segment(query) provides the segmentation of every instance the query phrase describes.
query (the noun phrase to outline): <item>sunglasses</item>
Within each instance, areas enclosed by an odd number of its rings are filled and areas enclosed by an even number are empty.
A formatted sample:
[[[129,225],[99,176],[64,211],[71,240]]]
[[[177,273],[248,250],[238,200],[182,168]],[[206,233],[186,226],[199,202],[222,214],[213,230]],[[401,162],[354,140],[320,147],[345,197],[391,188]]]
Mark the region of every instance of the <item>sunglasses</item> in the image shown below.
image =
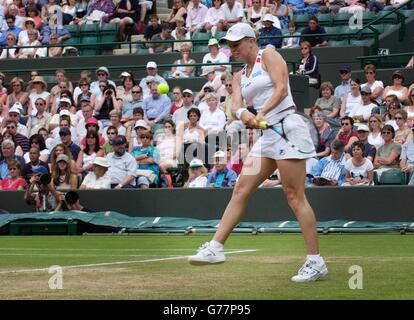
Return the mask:
[[[18,169],[14,167],[15,168],[8,168],[9,172],[10,171],[18,170]]]
[[[395,120],[402,120],[404,118],[400,117],[395,117]]]
[[[141,91],[132,91],[133,94],[137,94],[142,92]]]
[[[106,76],[106,73],[97,73],[98,76]]]
[[[361,92],[361,95],[365,96],[369,96],[370,94],[363,92]]]
[[[173,92],[174,95],[179,94],[181,93],[179,92]]]
[[[190,94],[184,94],[183,97],[192,97],[192,95]]]
[[[39,142],[37,141],[32,141],[31,144],[39,144]]]
[[[225,87],[232,87],[232,84],[226,84]]]
[[[43,103],[35,103],[36,107],[37,106],[45,105]]]
[[[84,83],[82,84],[79,85],[81,86],[88,86],[88,84]]]
[[[20,87],[20,84],[13,84],[13,87]]]
[[[116,133],[114,132],[109,132],[106,134],[111,135],[116,135]]]
[[[366,74],[374,74],[374,72],[370,71],[366,72],[364,73]]]
[[[17,127],[12,126],[8,126],[5,128],[10,129],[15,129]]]
[[[393,133],[389,131],[384,131],[380,133],[387,135],[389,134],[390,135]]]
[[[310,49],[306,47],[302,47],[304,48],[301,48],[301,50],[305,50]]]
[[[152,139],[148,136],[142,136],[139,138],[144,139]]]
[[[402,79],[402,77],[397,75],[395,75],[395,77],[394,75],[392,79]]]
[[[351,124],[349,123],[341,123],[342,126],[349,126]]]

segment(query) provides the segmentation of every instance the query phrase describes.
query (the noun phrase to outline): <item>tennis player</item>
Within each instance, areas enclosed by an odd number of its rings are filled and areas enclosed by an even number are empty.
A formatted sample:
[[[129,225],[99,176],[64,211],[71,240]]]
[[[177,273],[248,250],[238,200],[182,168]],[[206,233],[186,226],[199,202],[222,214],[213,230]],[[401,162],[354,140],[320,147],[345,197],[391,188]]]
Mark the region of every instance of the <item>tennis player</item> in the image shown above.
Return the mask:
[[[187,257],[190,263],[196,265],[223,263],[226,259],[223,246],[233,229],[240,221],[248,203],[249,198],[261,183],[266,179],[278,168],[282,179],[283,189],[289,205],[294,212],[301,227],[306,245],[307,255],[305,263],[300,269],[297,275],[292,277],[292,281],[297,282],[315,281],[325,276],[328,272],[325,262],[319,253],[315,215],[304,194],[304,183],[306,174],[305,167],[306,159],[315,156],[315,153],[303,153],[292,147],[292,143],[300,149],[313,148],[313,143],[308,128],[300,116],[294,113],[296,109],[292,97],[289,83],[287,66],[281,55],[273,48],[259,49],[256,42],[256,35],[253,29],[247,23],[238,23],[230,28],[225,37],[235,60],[247,62],[246,66],[233,77],[233,98],[232,107],[237,117],[247,126],[251,128],[260,128],[259,123],[265,121],[276,128],[283,121],[286,139],[272,130],[265,130],[252,149],[245,162],[242,171],[233,191],[232,197],[226,208],[218,229],[212,240],[200,247],[196,255]],[[257,112],[256,116],[243,107],[243,99],[251,103]]]

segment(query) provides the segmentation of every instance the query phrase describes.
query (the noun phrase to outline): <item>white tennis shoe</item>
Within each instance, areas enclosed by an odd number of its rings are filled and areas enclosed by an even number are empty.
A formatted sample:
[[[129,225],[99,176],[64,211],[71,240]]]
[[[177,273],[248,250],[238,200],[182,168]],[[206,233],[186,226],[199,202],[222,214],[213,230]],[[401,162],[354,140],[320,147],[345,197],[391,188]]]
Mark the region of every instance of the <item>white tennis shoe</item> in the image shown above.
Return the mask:
[[[196,255],[190,256],[188,258],[189,263],[193,265],[197,265],[214,264],[221,263],[225,262],[226,258],[223,252],[223,249],[220,249],[212,247],[209,242],[207,242],[201,246],[198,250]]]
[[[319,280],[328,274],[328,270],[323,260],[319,262],[314,261],[308,259],[300,269],[297,275],[292,277],[291,280],[295,282],[307,282]]]

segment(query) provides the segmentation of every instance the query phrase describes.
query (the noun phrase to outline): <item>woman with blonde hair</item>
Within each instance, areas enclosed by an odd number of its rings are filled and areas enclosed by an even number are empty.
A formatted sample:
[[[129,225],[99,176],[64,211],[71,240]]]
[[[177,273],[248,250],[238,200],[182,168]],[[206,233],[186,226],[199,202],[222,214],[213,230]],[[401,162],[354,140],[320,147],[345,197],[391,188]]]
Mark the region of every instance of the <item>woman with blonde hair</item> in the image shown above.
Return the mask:
[[[78,180],[76,175],[72,171],[71,167],[71,163],[72,159],[68,155],[64,154],[59,154],[56,158],[55,163],[52,163],[51,174],[52,180],[52,184],[56,190],[68,190],[77,189]]]
[[[200,159],[195,158],[190,162],[189,166],[188,175],[189,177],[187,181],[184,185],[183,187],[186,188],[202,188],[206,187],[207,183],[208,170],[206,168],[203,163]]]
[[[12,59],[16,58],[16,54],[17,54],[19,50],[16,46],[16,36],[14,32],[8,32],[6,35],[6,45],[7,46],[3,47],[0,57],[0,59]]]
[[[384,89],[384,85],[382,81],[376,80],[376,67],[372,64],[367,64],[364,68],[364,72],[367,82],[362,84],[361,87],[365,87],[366,86],[370,88],[371,90],[371,99],[376,101],[376,103],[380,105],[382,101],[381,99],[381,95]]]
[[[175,67],[171,67],[171,77],[182,78],[194,77],[195,67],[193,66],[179,66]],[[180,49],[180,53],[181,57],[175,61],[174,60],[174,64],[180,65],[181,64],[194,64],[196,61],[190,57],[191,51],[191,47],[187,45],[182,45]]]
[[[368,122],[368,126],[370,130],[370,132],[368,136],[368,143],[375,146],[375,147],[378,151],[378,148],[384,144],[384,140],[382,138],[381,131],[383,124],[382,117],[378,114],[373,114],[369,117]]]

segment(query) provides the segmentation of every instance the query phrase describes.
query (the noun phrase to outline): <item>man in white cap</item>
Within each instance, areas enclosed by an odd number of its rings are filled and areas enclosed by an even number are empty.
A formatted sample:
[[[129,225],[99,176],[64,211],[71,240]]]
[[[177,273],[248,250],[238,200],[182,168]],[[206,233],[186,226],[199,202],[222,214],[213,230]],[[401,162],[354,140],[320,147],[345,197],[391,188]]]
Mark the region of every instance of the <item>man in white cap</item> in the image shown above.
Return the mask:
[[[75,114],[73,114],[69,111],[71,106],[71,100],[68,98],[61,98],[59,104],[58,113],[54,114],[49,124],[49,130],[51,131],[57,127],[59,126],[60,117],[63,115],[66,115],[70,117],[72,127],[76,127],[77,123],[77,119]]]
[[[16,102],[9,111],[9,115],[8,118],[11,119],[15,120],[17,124],[17,133],[18,133],[28,138],[28,128],[24,125],[20,123],[20,119],[22,108],[21,104],[18,102]]]
[[[210,173],[207,180],[207,186],[213,188],[233,187],[235,182],[237,178],[237,173],[231,169],[227,168],[227,160],[226,153],[220,150],[215,153],[213,157],[215,162],[215,170]]]
[[[181,123],[185,123],[189,122],[188,115],[188,111],[192,108],[197,108],[193,103],[193,91],[189,89],[185,89],[183,92],[183,103],[182,107],[178,109],[173,113],[172,118],[173,121],[176,125],[177,126]]]
[[[229,61],[229,57],[227,57],[224,53],[219,51],[220,46],[217,39],[211,38],[208,43],[208,45],[209,53],[208,53],[204,55],[202,63],[204,64],[211,63],[228,63]],[[216,75],[220,75],[224,73],[226,71],[231,72],[231,66],[229,65],[215,65],[211,67],[213,67]],[[204,66],[202,69],[204,73]]]
[[[96,70],[97,80],[92,82],[90,86],[90,90],[93,94],[98,95],[100,94],[99,82],[105,80],[115,88],[116,88],[116,84],[111,80],[109,79],[110,75],[108,68],[104,67],[106,66],[101,66]]]
[[[261,38],[263,37],[267,37],[282,36],[282,33],[280,29],[275,27],[273,23],[274,23],[272,14],[266,14],[263,19],[263,27],[259,29],[260,37],[261,37],[259,41],[261,47],[264,47],[268,45],[272,45],[276,48],[281,48],[282,43],[282,39],[281,37],[277,38]]]
[[[149,61],[146,66],[147,76],[149,76],[154,77],[156,82],[161,83],[167,83],[167,81],[157,73],[158,71],[156,62],[152,61]],[[139,86],[142,88],[143,92],[143,97],[145,98],[150,95],[150,89],[148,85],[150,83],[149,82],[146,76],[140,81]]]
[[[207,81],[203,86],[195,98],[195,103],[196,103],[202,100],[207,93],[211,92],[215,92],[220,88],[222,84],[221,79],[221,75],[216,75],[215,69],[214,66],[205,66],[201,75],[205,77]]]

